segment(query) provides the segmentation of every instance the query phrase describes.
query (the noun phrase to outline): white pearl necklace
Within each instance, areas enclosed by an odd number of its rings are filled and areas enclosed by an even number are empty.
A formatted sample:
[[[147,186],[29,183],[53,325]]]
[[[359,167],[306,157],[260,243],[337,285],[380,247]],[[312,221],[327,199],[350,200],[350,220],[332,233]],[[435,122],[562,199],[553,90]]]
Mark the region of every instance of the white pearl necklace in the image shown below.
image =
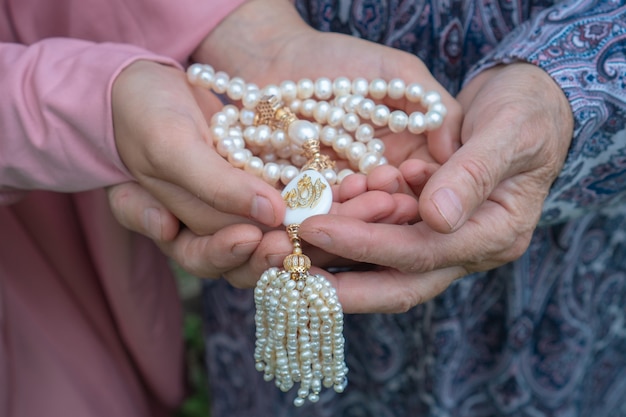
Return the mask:
[[[408,84],[396,78],[388,83],[379,78],[370,82],[360,77],[351,82],[347,78],[289,81],[261,89],[238,78],[230,78],[225,72],[216,72],[208,65],[194,64],[186,71],[191,84],[208,88],[242,105],[241,110],[231,103],[212,116],[210,129],[217,152],[234,166],[258,176],[273,185],[280,183],[286,186],[282,192],[287,207],[284,222],[294,250],[283,262],[284,269],[270,268],[259,279],[254,293],[255,307],[256,341],[254,354],[257,370],[264,373],[265,381],[275,380],[276,387],[286,392],[299,382],[294,405],[302,406],[306,399],[317,403],[322,387],[331,388],[340,393],[346,388],[348,369],[344,361],[343,311],[335,290],[323,275],[309,274],[311,260],[302,253],[298,230],[300,223],[312,215],[328,213],[332,204],[331,184],[339,183],[348,175],[357,171],[366,174],[379,165],[386,163],[384,142],[374,136],[376,127],[385,127],[396,134],[405,130],[417,134],[440,127],[447,112],[437,92],[426,92],[417,84]],[[427,111],[408,114],[400,110],[392,111],[378,101],[386,97],[421,103]],[[350,167],[336,172],[332,161],[320,151],[323,144],[349,163]]]
[[[447,112],[439,94],[434,91],[427,92],[417,83],[407,84],[398,78],[387,82],[379,78],[369,82],[362,77],[351,81],[343,76],[332,81],[326,77],[315,80],[303,79],[297,82],[285,81],[278,86],[270,85],[262,89],[237,77],[231,78],[224,72],[215,72],[210,65],[194,64],[187,71],[189,82],[227,96],[233,102],[241,101],[242,110],[233,105],[227,105],[212,117],[210,127],[216,150],[234,166],[241,168],[274,185],[280,182],[285,185],[294,178],[307,160],[303,155],[302,144],[312,137],[319,138],[322,145],[332,148],[339,157],[348,161],[350,167],[337,172],[332,169],[325,169],[322,173],[330,184],[338,183],[348,175],[357,171],[366,174],[379,165],[388,163],[384,156],[385,146],[382,140],[374,136],[376,128],[387,127],[391,132],[398,133],[407,130],[415,135],[440,127]],[[288,133],[281,129],[273,129],[265,124],[255,125],[256,108],[262,98],[271,96],[280,101],[294,113],[310,120],[300,120],[291,125]],[[410,102],[422,104],[427,111],[408,114],[400,109],[392,111],[385,105],[376,101],[386,97],[397,99],[405,98]]]

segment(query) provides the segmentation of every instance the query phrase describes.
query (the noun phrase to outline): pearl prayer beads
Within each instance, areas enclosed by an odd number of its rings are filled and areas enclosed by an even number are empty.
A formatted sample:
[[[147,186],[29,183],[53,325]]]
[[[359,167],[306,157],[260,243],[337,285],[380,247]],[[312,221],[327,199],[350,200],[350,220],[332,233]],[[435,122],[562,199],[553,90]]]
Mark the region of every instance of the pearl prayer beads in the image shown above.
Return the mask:
[[[305,161],[302,155],[302,143],[311,138],[319,139],[323,145],[333,149],[338,156],[348,162],[349,167],[339,172],[329,169],[323,173],[330,184],[337,183],[353,172],[369,173],[376,167],[387,163],[384,153],[385,149],[384,143],[375,136],[375,128],[386,128],[395,134],[407,130],[414,135],[439,128],[446,114],[446,109],[438,92],[432,91],[427,92],[417,83],[407,85],[403,80],[395,79],[388,82],[379,78],[369,82],[362,77],[351,81],[344,76],[333,80],[323,77],[316,80],[303,79],[297,82],[285,81],[278,85],[269,85],[262,89],[255,85],[246,83],[239,77],[230,78],[226,73],[214,70],[210,65],[194,64],[189,67],[187,74],[190,83],[210,89],[234,102],[241,101],[242,110],[229,104],[211,118],[210,128],[217,151],[232,164],[260,177],[272,185],[287,184]],[[265,125],[255,125],[256,107],[263,97],[272,96],[295,114],[305,118],[293,123],[288,132]],[[400,109],[392,111],[385,105],[378,102],[387,96],[393,99],[402,99],[421,104],[427,111],[408,114]]]
[[[332,205],[332,186],[356,171],[367,174],[378,166],[386,163],[384,142],[376,136],[376,128],[385,128],[395,134],[408,130],[415,135],[440,127],[447,111],[437,91],[425,92],[419,84],[406,84],[402,79],[368,81],[360,77],[351,81],[346,78],[288,81],[260,88],[206,65],[194,64],[186,71],[189,82],[226,96],[232,102],[240,102],[241,109],[230,103],[211,117],[210,130],[216,151],[234,166],[259,177],[273,185],[284,184],[282,195],[287,207],[284,222],[294,250],[283,262],[283,269],[271,268],[264,272],[258,281],[254,292],[256,335],[254,356],[257,370],[264,373],[265,381],[274,380],[277,387],[286,393],[299,383],[293,405],[302,406],[306,400],[318,402],[322,388],[332,388],[339,393],[346,389],[348,369],[344,361],[343,312],[336,291],[322,274],[309,274],[311,261],[302,251],[298,230],[301,223],[310,216],[328,213]],[[401,110],[392,111],[380,101],[387,97],[421,104],[427,111],[408,114]],[[320,151],[322,146],[332,149],[337,156],[347,161],[350,167],[336,173],[333,162]]]

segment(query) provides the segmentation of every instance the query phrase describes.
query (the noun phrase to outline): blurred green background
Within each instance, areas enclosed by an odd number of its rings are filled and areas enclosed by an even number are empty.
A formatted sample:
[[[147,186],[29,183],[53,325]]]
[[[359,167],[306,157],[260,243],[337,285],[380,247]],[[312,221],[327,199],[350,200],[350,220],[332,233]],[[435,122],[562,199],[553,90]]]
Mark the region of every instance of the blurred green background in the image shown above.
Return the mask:
[[[190,389],[189,395],[173,417],[210,417],[210,401],[208,387],[208,382],[205,359],[201,305],[201,280],[185,272],[176,264],[172,262],[171,266],[176,276],[178,289],[184,309],[183,334],[185,343],[185,350],[188,382]]]

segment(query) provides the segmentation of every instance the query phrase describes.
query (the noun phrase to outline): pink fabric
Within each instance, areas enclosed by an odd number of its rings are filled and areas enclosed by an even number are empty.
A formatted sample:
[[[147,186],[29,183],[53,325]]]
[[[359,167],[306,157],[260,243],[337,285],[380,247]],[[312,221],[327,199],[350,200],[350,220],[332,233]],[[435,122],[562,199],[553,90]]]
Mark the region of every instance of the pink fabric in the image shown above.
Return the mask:
[[[135,417],[166,415],[181,399],[184,394],[180,307],[175,286],[166,260],[151,242],[120,227],[111,216],[103,187],[132,179],[118,157],[114,145],[110,106],[110,87],[117,73],[136,59],[149,59],[181,67],[202,38],[243,0],[56,0],[0,0],[0,94],[0,205],[0,261],[0,417],[64,416]]]

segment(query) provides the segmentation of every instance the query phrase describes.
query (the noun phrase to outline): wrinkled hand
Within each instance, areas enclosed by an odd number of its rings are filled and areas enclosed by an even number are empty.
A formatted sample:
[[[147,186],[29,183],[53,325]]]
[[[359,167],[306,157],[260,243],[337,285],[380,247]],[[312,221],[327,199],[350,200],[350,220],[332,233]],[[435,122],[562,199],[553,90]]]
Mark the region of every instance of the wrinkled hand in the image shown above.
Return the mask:
[[[401,311],[435,296],[457,278],[471,272],[491,269],[518,258],[526,250],[539,219],[543,202],[565,159],[572,135],[573,121],[569,104],[562,91],[545,72],[529,64],[520,63],[489,69],[471,81],[458,97],[465,111],[462,133],[463,146],[428,179],[419,199],[421,222],[411,225],[369,224],[357,219],[338,216],[316,216],[304,222],[300,231],[304,240],[334,255],[382,266],[374,271],[339,273],[334,277],[340,289],[341,300],[349,311]],[[411,160],[400,171],[411,172]]]

